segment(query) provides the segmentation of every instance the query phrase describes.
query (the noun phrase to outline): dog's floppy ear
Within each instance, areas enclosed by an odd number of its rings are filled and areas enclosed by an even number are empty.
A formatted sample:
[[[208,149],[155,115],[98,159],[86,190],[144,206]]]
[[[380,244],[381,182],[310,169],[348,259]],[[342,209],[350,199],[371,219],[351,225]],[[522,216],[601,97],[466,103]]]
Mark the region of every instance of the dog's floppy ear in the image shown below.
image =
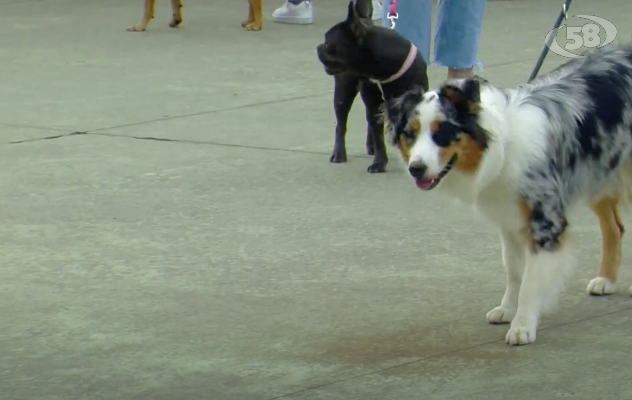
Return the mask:
[[[447,99],[459,109],[469,114],[476,114],[480,107],[480,91],[481,83],[487,82],[484,79],[477,76],[466,79],[460,88],[451,84],[444,85],[440,92],[440,96]]]
[[[444,98],[448,100],[453,104],[459,109],[467,105],[467,99],[464,94],[460,88],[451,84],[445,84],[441,89],[439,95]]]
[[[392,125],[394,135],[393,139],[393,144],[397,144],[401,135],[416,136],[417,132],[408,132],[410,119],[417,107],[423,100],[424,89],[420,87],[416,87],[396,99],[386,102],[385,107],[385,112],[387,117]]]
[[[355,0],[355,8],[359,17],[365,19],[370,20],[373,12],[372,1],[373,0]]]
[[[361,42],[366,34],[368,28],[366,20],[363,19],[356,8],[354,1],[350,1],[348,8],[348,14],[346,22],[347,25],[358,42]]]
[[[465,81],[463,88],[463,93],[468,101],[471,102],[480,103],[480,89],[481,85],[487,82],[485,79],[478,76],[473,76]]]

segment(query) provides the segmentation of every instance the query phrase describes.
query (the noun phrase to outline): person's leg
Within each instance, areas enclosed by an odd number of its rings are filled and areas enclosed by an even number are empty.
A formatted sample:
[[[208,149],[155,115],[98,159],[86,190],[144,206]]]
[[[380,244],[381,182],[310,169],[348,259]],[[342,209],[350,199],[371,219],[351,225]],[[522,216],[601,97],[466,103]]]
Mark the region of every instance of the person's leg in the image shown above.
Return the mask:
[[[313,14],[311,0],[286,0],[283,6],[275,10],[272,15],[274,22],[293,24],[311,24],[313,21]]]
[[[448,79],[465,77],[471,75],[473,67],[482,66],[477,57],[483,19],[487,0],[438,0],[438,4],[433,57],[435,63],[448,68]]]
[[[415,45],[419,50],[427,64],[430,64],[431,21],[432,0],[397,0],[397,13],[399,16],[396,22],[395,30]],[[383,15],[382,22],[384,27],[390,27],[390,21],[386,18],[389,12],[390,0],[383,0]]]
[[[372,20],[376,21],[382,19],[382,4],[377,0],[372,0],[372,7],[373,9]]]

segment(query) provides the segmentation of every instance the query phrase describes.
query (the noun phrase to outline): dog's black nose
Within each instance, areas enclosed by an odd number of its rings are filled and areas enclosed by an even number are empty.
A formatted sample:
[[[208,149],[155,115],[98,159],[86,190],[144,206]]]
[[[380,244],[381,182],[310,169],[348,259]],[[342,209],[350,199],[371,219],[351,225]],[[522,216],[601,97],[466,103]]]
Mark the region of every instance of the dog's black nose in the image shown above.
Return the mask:
[[[421,179],[425,177],[425,175],[427,168],[426,166],[420,163],[414,163],[416,164],[411,164],[408,169],[411,176],[416,179]]]

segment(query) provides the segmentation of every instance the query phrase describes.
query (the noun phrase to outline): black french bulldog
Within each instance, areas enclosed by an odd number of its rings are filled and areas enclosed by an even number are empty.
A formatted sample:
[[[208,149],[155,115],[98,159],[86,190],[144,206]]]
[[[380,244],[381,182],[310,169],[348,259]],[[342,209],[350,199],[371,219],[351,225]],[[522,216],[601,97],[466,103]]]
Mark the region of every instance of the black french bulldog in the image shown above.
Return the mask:
[[[367,153],[374,156],[373,163],[367,168],[370,173],[384,172],[388,160],[384,143],[384,125],[380,117],[381,110],[385,108],[388,115],[394,117],[400,107],[396,100],[412,90],[423,93],[428,90],[427,66],[420,52],[413,55],[410,42],[394,30],[374,25],[371,20],[372,8],[371,0],[358,0],[349,2],[347,19],[335,25],[326,32],[324,43],[317,46],[318,57],[328,75],[334,76],[335,82],[334,105],[337,122],[334,147],[330,162],[347,162],[345,138],[348,114],[359,90],[365,105],[368,128],[367,133]],[[403,116],[397,116],[397,120],[401,123]]]

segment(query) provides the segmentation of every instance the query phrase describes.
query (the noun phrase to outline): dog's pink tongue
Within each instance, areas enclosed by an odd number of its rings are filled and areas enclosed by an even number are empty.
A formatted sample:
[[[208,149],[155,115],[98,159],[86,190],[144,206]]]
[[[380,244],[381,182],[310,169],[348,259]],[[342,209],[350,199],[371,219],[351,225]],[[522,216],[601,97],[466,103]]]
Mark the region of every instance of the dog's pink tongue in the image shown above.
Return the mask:
[[[420,189],[424,190],[427,189],[434,183],[435,179],[436,178],[424,178],[416,180],[416,186]]]

